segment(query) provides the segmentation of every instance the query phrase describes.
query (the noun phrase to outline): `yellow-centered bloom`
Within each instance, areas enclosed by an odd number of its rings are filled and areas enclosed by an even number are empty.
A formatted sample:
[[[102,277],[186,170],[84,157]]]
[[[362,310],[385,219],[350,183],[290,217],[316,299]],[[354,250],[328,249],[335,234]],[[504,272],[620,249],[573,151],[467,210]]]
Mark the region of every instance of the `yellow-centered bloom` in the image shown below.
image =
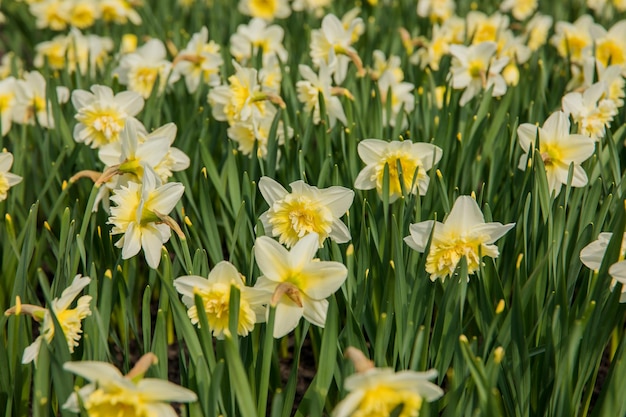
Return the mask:
[[[309,233],[316,233],[319,238],[320,247],[325,239],[329,237],[337,243],[345,243],[351,239],[350,231],[340,219],[349,209],[354,197],[354,192],[344,187],[334,186],[324,189],[320,189],[300,181],[290,183],[291,191],[289,192],[273,179],[263,176],[259,182],[259,189],[269,206],[269,210],[263,213],[260,217],[266,232],[272,236],[278,237],[281,244],[285,244],[288,248],[293,246],[301,239]]]
[[[402,196],[402,189],[406,193],[425,195],[430,179],[427,174],[428,170],[441,159],[442,151],[439,147],[426,143],[413,143],[409,141],[394,141],[388,142],[376,139],[365,139],[358,144],[358,152],[361,159],[365,162],[366,166],[358,175],[355,181],[355,188],[362,190],[376,189],[379,195],[382,196],[383,190],[385,166],[388,165],[389,185],[389,201],[392,202]]]
[[[177,412],[166,402],[193,402],[197,400],[196,393],[165,380],[146,378],[142,378],[151,365],[157,362],[156,356],[149,352],[141,358],[130,372],[125,376],[115,367],[109,363],[92,361],[72,362],[66,362],[62,368],[92,382],[71,394],[62,408],[77,413],[81,412],[81,406],[89,417],[168,417],[175,416]]]
[[[239,0],[238,10],[243,14],[257,18],[261,18],[270,21],[276,18],[287,18],[291,13],[291,9],[287,0]]]
[[[443,282],[446,277],[454,274],[462,258],[466,259],[468,275],[475,273],[481,266],[481,257],[488,256],[495,259],[499,254],[498,248],[493,243],[514,227],[515,223],[503,224],[496,222],[485,223],[483,215],[476,201],[469,196],[459,196],[455,202],[448,216],[444,222],[426,221],[410,225],[410,235],[403,239],[411,248],[419,252],[425,252],[432,233],[432,239],[426,261],[426,270],[429,274],[432,281],[441,278]]]
[[[401,417],[417,417],[424,401],[429,402],[435,401],[443,395],[443,390],[438,386],[428,381],[437,377],[437,371],[418,372],[409,370],[396,372],[390,368],[377,368],[359,351],[349,346],[345,353],[354,361],[357,373],[346,378],[344,385],[345,389],[350,392],[333,410],[332,417],[385,417],[393,415]]]
[[[210,329],[215,337],[222,339],[229,327],[230,305],[230,294],[232,286],[238,288],[240,292],[237,333],[241,336],[246,336],[253,330],[255,323],[264,320],[264,309],[261,304],[267,302],[268,297],[266,293],[257,289],[245,286],[244,278],[231,263],[222,260],[211,271],[207,278],[192,275],[180,277],[174,280],[174,285],[178,292],[183,295],[182,299],[188,310],[188,315],[192,323],[199,325],[198,311],[195,302],[195,294],[200,295]]]
[[[8,152],[0,153],[0,201],[4,201],[7,197],[8,191],[11,187],[18,184],[22,181],[22,177],[9,172],[8,172],[11,168],[13,161],[13,155]]]
[[[600,268],[607,249],[613,234],[609,232],[603,232],[598,235],[598,239],[592,242],[583,248],[580,253],[580,258],[582,263],[589,268],[597,272]],[[612,278],[610,285],[611,291],[613,291],[618,282],[622,284],[622,288],[620,296],[620,303],[626,303],[626,263],[624,260],[626,253],[626,232],[622,239],[618,262],[614,263],[609,269],[609,273]]]
[[[587,174],[580,165],[592,155],[595,149],[595,143],[590,137],[578,134],[570,134],[570,122],[568,116],[564,113],[559,111],[551,114],[542,127],[527,123],[520,125],[517,130],[519,142],[525,154],[521,156],[518,167],[522,170],[526,170],[530,156],[534,152],[536,140],[539,137],[539,152],[544,164],[550,193],[558,195],[563,184],[567,184],[569,168],[573,163],[573,173],[571,181],[571,187],[583,187],[588,183]]]
[[[92,297],[88,295],[83,296],[78,299],[76,307],[70,310],[69,306],[77,296],[90,282],[90,278],[78,275],[74,277],[71,285],[63,291],[60,298],[54,298],[52,301],[51,309],[60,324],[70,352],[73,352],[78,343],[82,333],[81,322],[85,317],[91,315],[90,304]],[[19,304],[14,307],[6,311],[4,315],[12,315],[27,314],[32,316],[38,322],[42,323],[40,330],[40,334],[31,345],[25,349],[22,359],[22,363],[25,364],[36,361],[41,347],[42,340],[45,340],[48,345],[52,342],[55,332],[54,322],[50,310],[39,306],[24,304]]]
[[[273,337],[279,338],[287,334],[295,328],[303,316],[310,322],[320,327],[324,327],[328,308],[328,297],[340,288],[347,276],[347,268],[339,262],[314,260],[314,257],[319,247],[319,238],[316,233],[310,233],[297,242],[290,251],[271,238],[263,236],[256,239],[254,248],[255,260],[263,275],[258,279],[254,287],[263,291],[272,297],[270,303],[276,306],[276,310]]]

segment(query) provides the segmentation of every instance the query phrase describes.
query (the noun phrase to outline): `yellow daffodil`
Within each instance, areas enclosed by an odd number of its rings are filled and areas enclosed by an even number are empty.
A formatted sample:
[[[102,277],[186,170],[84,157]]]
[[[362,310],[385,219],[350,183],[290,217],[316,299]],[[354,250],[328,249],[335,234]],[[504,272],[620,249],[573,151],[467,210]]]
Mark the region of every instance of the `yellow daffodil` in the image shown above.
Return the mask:
[[[257,279],[255,287],[271,295],[271,304],[276,306],[276,311],[273,336],[279,338],[291,332],[298,324],[302,316],[316,326],[324,327],[328,308],[328,297],[340,288],[347,276],[347,269],[342,263],[331,261],[321,261],[313,258],[319,247],[319,236],[315,233],[310,233],[298,241],[289,251],[273,239],[263,236],[256,239],[254,248],[255,260],[263,275]]]
[[[350,392],[335,408],[332,413],[332,417],[384,417],[394,415],[401,417],[417,417],[424,401],[429,402],[435,401],[443,395],[443,390],[438,386],[428,381],[437,377],[437,371],[418,372],[409,370],[397,372],[390,368],[376,368],[371,361],[367,360],[361,351],[350,347],[345,352],[354,362],[357,373],[346,378],[344,384],[345,389]]]
[[[279,238],[280,244],[285,244],[288,248],[293,246],[301,239],[310,233],[316,233],[319,238],[319,245],[322,246],[324,240],[329,237],[337,243],[345,243],[351,239],[350,231],[340,219],[349,209],[352,203],[354,195],[353,191],[343,187],[335,186],[323,189],[308,185],[302,181],[295,181],[290,184],[292,192],[289,192],[273,179],[263,176],[259,182],[259,189],[269,206],[269,210],[263,213],[260,217],[266,233]]]
[[[165,380],[142,377],[151,365],[157,362],[156,355],[149,353],[141,357],[131,372],[125,376],[115,367],[109,363],[92,361],[66,362],[62,368],[92,382],[72,394],[62,408],[78,414],[83,407],[89,417],[120,417],[124,416],[147,417],[169,417],[177,415],[174,410],[167,402],[193,402],[197,400],[196,394],[192,391]]]
[[[7,197],[8,191],[11,187],[18,184],[22,181],[22,177],[9,172],[13,163],[13,155],[8,152],[2,152],[0,155],[0,201],[4,201]]]
[[[228,330],[230,309],[230,294],[232,286],[238,288],[240,292],[237,333],[241,336],[246,336],[253,330],[255,323],[265,320],[263,304],[268,304],[269,295],[265,292],[245,285],[244,278],[231,263],[222,260],[211,270],[207,278],[193,275],[180,277],[174,280],[174,285],[178,292],[183,295],[182,299],[188,310],[188,315],[192,323],[199,325],[198,313],[194,298],[196,294],[201,297],[210,329],[215,337],[222,339]]]
[[[355,181],[355,188],[362,190],[376,189],[379,195],[382,195],[385,168],[387,164],[389,175],[389,201],[392,202],[402,196],[402,189],[407,193],[425,195],[430,179],[427,174],[428,170],[441,159],[442,151],[439,147],[426,143],[413,143],[409,141],[394,141],[388,142],[376,139],[365,139],[358,144],[358,153],[366,166],[358,175]],[[400,165],[403,183],[400,182],[400,172],[397,165]]]
[[[539,151],[544,164],[550,193],[558,195],[563,184],[567,184],[569,167],[573,163],[573,174],[571,182],[571,187],[583,187],[588,183],[587,174],[580,165],[592,155],[595,149],[595,143],[590,137],[578,134],[570,135],[570,118],[564,113],[559,111],[551,114],[542,127],[527,123],[520,125],[517,130],[519,142],[525,154],[521,156],[518,167],[522,170],[527,170],[529,158],[534,151],[537,137],[539,138]]]
[[[77,296],[91,281],[89,277],[82,277],[78,275],[74,277],[71,285],[63,291],[60,298],[54,298],[52,301],[51,309],[59,322],[68,345],[69,351],[73,352],[81,336],[81,321],[87,316],[91,315],[90,304],[92,297],[88,295],[83,296],[78,299],[76,308],[70,310],[69,306]],[[55,332],[54,322],[50,310],[39,306],[17,303],[17,305],[6,311],[4,315],[19,314],[27,314],[33,317],[37,321],[42,323],[40,330],[40,334],[31,345],[25,349],[22,359],[22,363],[26,364],[37,360],[42,340],[49,344],[52,342]]]
[[[452,276],[463,257],[466,261],[469,275],[475,273],[481,266],[481,257],[488,256],[495,259],[499,254],[498,248],[493,243],[514,227],[515,223],[503,224],[496,222],[485,223],[483,215],[476,201],[469,196],[459,196],[455,202],[447,218],[443,223],[430,220],[410,225],[410,235],[404,239],[411,249],[424,253],[432,233],[432,239],[426,261],[426,270],[429,274],[432,281],[441,278],[443,282],[447,276]]]
[[[125,91],[114,95],[112,90],[108,86],[94,85],[90,88],[91,92],[83,90],[73,90],[71,100],[78,113],[74,116],[79,123],[75,126],[73,134],[75,140],[89,145],[93,148],[99,148],[107,144],[117,142],[128,119],[138,123],[135,117],[143,109],[144,101],[140,94],[130,91]]]
[[[147,165],[142,168],[144,172],[142,185],[131,181],[127,186],[121,186],[110,199],[117,205],[110,209],[111,213],[108,223],[113,225],[111,235],[123,234],[122,238],[116,243],[117,248],[122,248],[122,258],[127,259],[135,256],[142,248],[147,262],[152,269],[158,268],[161,256],[161,248],[170,238],[173,221],[168,215],[179,201],[184,191],[184,186],[179,183],[169,183],[162,185],[155,172]]]
[[[603,232],[598,235],[598,239],[592,242],[583,248],[580,253],[581,262],[586,266],[596,272],[600,269],[603,259],[613,234],[609,232]],[[624,256],[626,253],[626,232],[621,242],[620,255],[617,262],[609,267],[609,274],[613,277],[610,286],[612,291],[619,282],[623,284],[620,299],[620,303],[626,303],[626,262],[624,262]]]

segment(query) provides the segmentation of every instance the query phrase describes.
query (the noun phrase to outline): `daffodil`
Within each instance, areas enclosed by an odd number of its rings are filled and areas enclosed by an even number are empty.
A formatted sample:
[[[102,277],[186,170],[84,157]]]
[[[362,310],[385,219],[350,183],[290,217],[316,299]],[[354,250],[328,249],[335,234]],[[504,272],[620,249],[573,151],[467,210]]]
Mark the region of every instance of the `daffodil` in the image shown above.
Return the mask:
[[[266,236],[262,236],[256,239],[254,248],[255,260],[263,275],[257,279],[255,287],[272,295],[270,303],[276,307],[273,337],[279,338],[287,334],[297,326],[302,316],[316,326],[324,327],[328,308],[328,297],[340,288],[347,276],[347,269],[342,263],[331,261],[321,261],[313,259],[319,247],[319,236],[315,233],[310,233],[298,241],[289,251],[276,241]]]
[[[69,24],[79,29],[85,29],[94,25],[95,21],[99,19],[101,16],[102,11],[98,0],[73,0],[69,9]]]
[[[0,137],[5,136],[11,130],[13,115],[13,109],[15,105],[15,91],[18,83],[14,77],[9,77],[0,80]]]
[[[256,144],[257,150],[257,157],[262,158],[266,158],[270,131],[276,114],[276,110],[270,107],[265,115],[259,118],[254,118],[248,121],[237,121],[227,129],[227,136],[238,144],[238,150],[244,155],[251,155]],[[280,145],[284,144],[286,138],[293,138],[293,128],[287,126],[287,135],[285,138],[285,132],[283,122],[279,121],[276,133],[277,144]]]
[[[140,25],[142,21],[141,17],[132,5],[140,2],[131,2],[127,0],[99,0],[102,14],[102,19],[106,22],[113,22],[119,24],[125,24],[129,21],[135,25]]]
[[[503,224],[496,222],[485,223],[483,214],[475,200],[469,196],[459,196],[455,202],[449,214],[443,223],[430,220],[410,225],[409,230],[411,234],[403,239],[413,250],[424,253],[432,234],[432,239],[426,261],[426,270],[429,274],[432,281],[441,278],[443,282],[447,276],[452,276],[464,257],[467,265],[468,275],[476,272],[482,264],[481,257],[487,256],[496,259],[500,252],[494,242],[514,227],[515,223]]]
[[[590,15],[582,15],[573,23],[566,21],[558,21],[555,26],[555,32],[550,41],[556,48],[561,57],[567,58],[574,63],[582,63],[585,56],[591,53],[590,46],[592,46],[593,40],[591,33],[591,28],[595,23]]]
[[[568,115],[571,115],[578,126],[578,133],[588,136],[597,141],[604,137],[606,128],[617,114],[619,110],[615,101],[604,98],[605,93],[608,89],[607,85],[603,82],[599,82],[593,84],[583,92],[572,92],[565,95],[562,100],[563,111]]]
[[[312,14],[320,19],[324,14],[324,8],[332,4],[332,0],[294,0],[291,6],[294,11],[305,11]]]
[[[219,85],[220,81],[219,72],[220,68],[223,64],[223,60],[220,53],[220,46],[215,42],[208,39],[209,34],[207,29],[204,25],[199,32],[194,34],[185,48],[181,50],[174,61],[174,70],[185,78],[185,83],[189,93],[194,93],[198,88],[201,82],[213,86]]]
[[[538,6],[538,0],[504,0],[500,5],[500,10],[504,12],[512,11],[511,12],[515,19],[522,21],[526,19],[532,15]]]
[[[244,278],[231,263],[222,260],[210,271],[208,278],[192,275],[180,277],[174,280],[174,285],[178,292],[183,295],[182,299],[188,310],[188,315],[193,324],[199,325],[198,313],[194,299],[196,294],[200,296],[210,329],[215,337],[222,339],[228,330],[229,324],[231,287],[236,287],[240,292],[237,332],[240,336],[246,336],[253,330],[255,323],[265,320],[263,304],[267,304],[269,296],[266,292],[250,287],[245,286]]]
[[[111,235],[124,234],[116,243],[117,248],[122,248],[122,258],[127,259],[135,256],[142,248],[147,262],[152,269],[158,268],[161,256],[161,248],[170,238],[173,221],[168,215],[179,201],[184,191],[184,186],[179,183],[167,183],[162,185],[155,172],[148,166],[143,166],[143,183],[130,182],[116,190],[110,199],[117,205],[110,209],[111,213],[108,223],[112,225]]]
[[[291,13],[291,9],[287,0],[239,0],[238,9],[242,14],[257,18],[261,18],[270,21],[276,18],[287,18]]]
[[[474,10],[468,13],[466,17],[467,25],[467,36],[471,41],[473,45],[480,44],[484,42],[490,42],[499,43],[499,39],[504,30],[506,30],[509,26],[509,20],[508,16],[503,15],[498,12],[496,12],[489,16],[482,12]]]
[[[31,2],[29,5],[29,10],[36,20],[36,27],[40,29],[48,28],[52,30],[59,31],[65,30],[68,25],[70,17],[70,4],[63,0],[43,0],[36,2]]]
[[[6,311],[4,315],[12,315],[27,314],[33,317],[36,321],[41,323],[40,333],[33,343],[25,349],[22,359],[22,363],[26,364],[37,360],[43,339],[48,345],[52,342],[55,332],[55,327],[51,311],[54,313],[60,325],[68,345],[69,351],[73,352],[81,336],[81,321],[92,313],[89,306],[92,296],[87,295],[80,297],[75,308],[71,309],[69,307],[78,295],[91,281],[89,277],[82,277],[76,274],[71,285],[63,291],[60,298],[54,298],[49,309],[33,305],[19,303],[19,298],[17,305]]]
[[[74,129],[74,139],[78,142],[82,142],[94,148],[99,148],[107,144],[117,142],[128,119],[135,123],[139,123],[135,116],[143,109],[144,101],[140,94],[130,91],[125,91],[114,95],[110,87],[101,85],[92,85],[89,91],[75,89],[72,93],[72,103],[76,109],[77,113],[74,118],[79,122]]]
[[[580,258],[582,263],[589,268],[597,272],[600,268],[608,246],[613,234],[609,232],[603,232],[598,235],[598,239],[592,242],[583,248],[580,253]],[[624,262],[624,256],[626,253],[626,232],[622,239],[618,262],[614,263],[609,269],[609,274],[613,277],[610,286],[612,291],[619,282],[623,284],[620,299],[620,303],[626,303],[626,262]]]
[[[172,71],[172,63],[166,59],[167,52],[162,41],[158,39],[150,39],[147,43],[140,47],[132,53],[122,56],[118,67],[112,72],[118,77],[121,84],[127,86],[129,90],[137,92],[142,95],[145,99],[149,98],[152,92],[153,88],[156,88],[159,94],[163,93],[167,85],[170,85],[177,81],[180,76],[179,73]],[[158,77],[159,84],[155,85]]]
[[[430,179],[427,174],[428,170],[441,159],[442,151],[439,147],[426,143],[414,143],[410,141],[394,141],[388,142],[376,139],[365,139],[360,142],[357,149],[360,157],[367,166],[358,175],[355,181],[355,188],[362,190],[376,189],[379,195],[382,196],[383,190],[385,166],[388,165],[389,185],[389,201],[392,202],[402,196],[402,192],[423,195],[427,192]]]
[[[509,61],[509,57],[495,58],[497,47],[496,43],[492,42],[482,42],[468,47],[460,45],[450,45],[450,52],[454,58],[450,70],[450,75],[452,87],[456,89],[465,89],[460,99],[459,103],[462,107],[483,89],[493,88],[491,93],[493,97],[502,96],[507,91],[506,82],[500,73]]]
[[[287,61],[288,53],[283,44],[284,32],[283,28],[277,25],[268,25],[265,20],[258,18],[254,18],[246,25],[239,25],[236,32],[230,37],[230,51],[232,56],[239,62],[247,62],[261,52],[263,56],[263,62],[266,62],[273,57],[278,57],[282,63]]]
[[[590,30],[594,40],[594,49],[596,58],[603,66],[616,65],[622,66],[623,74],[626,75],[626,20],[621,20],[613,25],[608,31],[599,25],[593,25]]]
[[[438,386],[428,381],[436,378],[438,372],[434,369],[426,372],[418,372],[409,370],[397,372],[390,368],[377,368],[357,349],[349,347],[346,352],[354,362],[357,373],[346,378],[343,387],[350,392],[335,408],[332,413],[332,417],[372,417],[396,415],[400,417],[417,417],[424,401],[429,402],[435,401],[443,395],[443,390]]]
[[[17,86],[15,92],[15,105],[13,113],[13,120],[18,123],[27,124],[35,124],[35,120],[41,126],[45,128],[54,128],[54,121],[50,107],[50,98],[46,98],[46,81],[41,73],[35,71],[24,73],[24,79],[17,81]],[[56,87],[57,103],[65,103],[69,98],[69,90],[65,86]]]
[[[550,193],[558,195],[563,184],[567,184],[569,167],[573,164],[573,173],[571,181],[571,187],[583,187],[588,183],[587,174],[580,165],[592,155],[595,149],[595,143],[590,137],[578,134],[570,134],[570,122],[568,116],[564,113],[559,111],[551,114],[542,127],[527,123],[520,125],[517,130],[519,142],[525,154],[520,157],[518,168],[525,171],[529,165],[528,161],[535,148],[536,139],[539,138],[539,152],[544,164]]]
[[[525,24],[525,33],[524,35],[526,39],[528,47],[533,51],[537,50],[547,42],[549,32],[552,26],[553,20],[551,16],[535,13],[531,19]]]
[[[7,197],[8,191],[11,187],[18,184],[22,181],[22,177],[12,173],[8,172],[10,170],[13,163],[13,155],[8,152],[2,152],[0,155],[0,201],[4,201]]]
[[[337,243],[344,243],[352,239],[349,230],[340,219],[349,209],[353,201],[354,195],[353,191],[343,187],[335,186],[323,189],[308,185],[302,181],[295,181],[290,184],[291,192],[289,192],[273,179],[263,176],[259,182],[259,189],[269,206],[269,210],[263,213],[260,217],[266,233],[279,238],[279,242],[289,247],[293,246],[301,239],[310,233],[316,233],[319,239],[319,245],[322,246],[325,239],[329,237]]]
[[[299,65],[299,71],[304,79],[296,83],[297,93],[298,100],[303,103],[305,112],[313,114],[313,123],[320,124],[322,117],[320,110],[320,93],[323,98],[329,120],[330,128],[334,127],[338,119],[342,124],[347,125],[347,121],[342,104],[339,98],[332,94],[333,88],[331,85],[332,80],[331,77],[332,71],[323,63],[321,63],[318,75],[309,67],[305,65]]]
[[[454,14],[456,6],[456,2],[453,0],[418,0],[417,5],[417,15],[421,17],[427,17],[433,22],[444,22]]]
[[[378,81],[378,87],[383,107],[383,123],[392,126],[396,126],[396,119],[402,110],[402,117],[401,126],[406,129],[407,123],[406,115],[413,112],[415,105],[415,98],[413,94],[415,87],[412,83],[404,82],[400,78],[399,82],[396,74],[390,71],[385,71]],[[387,111],[387,102],[390,101],[390,115]]]
[[[143,377],[145,373],[152,364],[157,363],[155,354],[149,353],[141,357],[133,369],[125,376],[115,367],[109,363],[93,361],[67,362],[63,365],[64,369],[77,375],[91,382],[70,395],[62,408],[78,414],[84,408],[89,417],[131,416],[144,417],[169,417],[177,415],[175,411],[167,402],[193,402],[197,400],[196,394],[188,389],[184,388],[165,380]]]

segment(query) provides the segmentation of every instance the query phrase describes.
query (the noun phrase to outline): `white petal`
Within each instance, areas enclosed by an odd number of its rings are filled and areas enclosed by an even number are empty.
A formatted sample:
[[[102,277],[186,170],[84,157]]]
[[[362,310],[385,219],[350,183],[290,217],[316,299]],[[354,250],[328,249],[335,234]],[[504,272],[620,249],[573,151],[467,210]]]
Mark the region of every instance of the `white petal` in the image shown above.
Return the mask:
[[[271,208],[275,201],[282,200],[289,192],[277,182],[271,178],[263,175],[259,181],[258,186],[261,193],[266,201]]]
[[[296,328],[303,314],[303,308],[298,306],[290,299],[286,296],[283,296],[276,307],[273,335],[274,338],[279,338],[284,336]]]
[[[484,216],[475,200],[469,196],[459,196],[455,202],[445,222],[446,229],[450,229],[458,231],[463,231],[480,224],[484,223]]]
[[[153,227],[143,227],[141,238],[141,243],[147,263],[153,269],[157,269],[160,263],[161,254],[161,250],[163,243],[160,231]]]
[[[140,379],[137,385],[138,389],[142,392],[142,397],[152,401],[175,402],[192,402],[197,400],[197,396],[193,391],[164,380],[150,378]]]
[[[335,217],[341,217],[347,212],[352,204],[354,197],[354,191],[344,187],[338,186],[333,186],[326,189],[321,190],[320,201],[323,204],[327,206]]]
[[[318,262],[312,262],[307,265],[301,270],[300,275],[301,280],[300,285],[300,289],[309,297],[314,300],[318,300],[325,299],[339,289],[347,277],[347,268],[341,263],[333,261],[320,261]]]
[[[119,370],[114,366],[106,362],[90,361],[79,361],[77,362],[66,362],[63,366],[64,369],[88,380],[100,384],[108,382],[122,380],[123,376]]]
[[[518,127],[517,131],[519,143],[521,148],[527,153],[536,139],[538,130],[537,126],[533,124],[528,123],[524,123]]]
[[[281,245],[276,241],[266,236],[261,236],[256,239],[254,247],[255,260],[263,275],[270,280],[277,282],[281,282],[285,280],[290,272],[290,268],[288,262],[289,252]]]
[[[312,300],[306,297],[303,297],[303,304],[304,312],[303,314],[306,320],[315,325],[319,327],[325,327],[325,323],[327,316],[327,312],[329,303],[327,299],[319,300]]]
[[[289,264],[291,269],[295,271],[299,271],[310,263],[319,249],[319,235],[316,233],[309,233],[298,241],[292,248],[289,254]]]
[[[7,152],[0,152],[0,172],[6,172],[10,170],[13,163],[13,156],[11,153]]]
[[[150,196],[147,206],[148,209],[165,215],[169,214],[180,200],[185,190],[184,186],[180,183],[172,182],[163,185],[156,189]]]
[[[199,276],[193,275],[187,276],[182,276],[174,280],[173,283],[175,288],[179,293],[192,299],[193,299],[195,294],[194,289],[204,289],[208,288],[209,284],[208,279]]]
[[[478,225],[472,229],[472,232],[481,235],[485,235],[490,238],[482,243],[490,244],[496,241],[514,227],[516,223],[511,223],[504,225],[500,223],[496,222],[487,223]]]
[[[131,222],[128,227],[124,235],[124,244],[122,250],[122,259],[128,259],[136,255],[140,251],[141,247],[141,229],[137,226],[135,222]]]
[[[410,235],[404,238],[404,240],[408,246],[417,251],[423,253],[425,250],[431,235],[433,226],[435,225],[435,221],[429,220],[415,224],[410,224],[409,229]],[[443,226],[439,222],[440,227]]]
[[[389,146],[388,142],[376,139],[365,139],[358,143],[358,153],[360,157],[366,165],[378,163]]]
[[[375,169],[374,165],[367,165],[364,169],[360,171],[355,181],[354,186],[355,189],[363,190],[367,190],[376,188],[376,181],[372,179],[373,175],[374,177]]]

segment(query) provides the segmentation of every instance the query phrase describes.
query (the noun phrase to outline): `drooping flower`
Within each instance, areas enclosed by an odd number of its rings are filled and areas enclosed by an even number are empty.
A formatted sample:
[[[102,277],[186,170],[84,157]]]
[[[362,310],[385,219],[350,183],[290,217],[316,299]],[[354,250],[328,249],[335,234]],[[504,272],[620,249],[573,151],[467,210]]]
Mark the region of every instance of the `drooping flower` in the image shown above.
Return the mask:
[[[382,196],[384,179],[385,166],[388,165],[389,185],[389,202],[392,202],[402,196],[402,189],[406,193],[425,195],[430,179],[427,174],[428,170],[441,159],[442,151],[439,147],[426,143],[413,143],[407,140],[403,141],[394,141],[388,142],[376,139],[365,139],[358,144],[358,153],[366,166],[358,175],[355,181],[355,188],[362,190],[376,189],[379,195]],[[402,176],[402,184],[400,180],[400,173],[398,169],[399,164]]]
[[[600,268],[608,246],[613,234],[609,232],[603,232],[598,235],[598,239],[592,242],[583,248],[580,253],[580,258],[582,263],[589,268],[597,272]],[[610,286],[612,291],[619,281],[622,285],[622,289],[620,297],[620,303],[626,303],[626,264],[624,261],[624,256],[626,253],[626,232],[621,242],[620,255],[617,262],[609,267],[609,274],[613,277]]]
[[[75,126],[73,136],[76,142],[82,142],[94,148],[99,148],[110,143],[118,142],[120,134],[128,120],[135,123],[139,123],[135,116],[143,109],[144,101],[140,94],[130,91],[125,91],[114,95],[110,87],[101,85],[92,85],[89,91],[75,89],[72,93],[72,103],[77,111],[75,118],[80,122]]]
[[[165,47],[162,41],[158,39],[150,39],[147,43],[140,47],[132,53],[122,56],[119,66],[112,72],[117,75],[121,84],[127,86],[129,90],[140,93],[146,99],[150,98],[153,88],[157,88],[159,94],[163,93],[167,85],[171,85],[179,79],[179,73],[172,71],[172,63],[166,59],[167,54]],[[155,85],[158,77],[159,84]]]
[[[291,9],[287,0],[239,0],[238,10],[243,14],[257,18],[261,18],[270,21],[276,18],[287,18],[291,13]]]
[[[385,416],[396,415],[400,417],[417,417],[424,401],[429,402],[435,401],[443,395],[443,390],[438,386],[428,381],[436,378],[438,372],[434,369],[426,372],[419,372],[408,370],[396,372],[391,368],[376,368],[371,361],[367,360],[362,352],[350,346],[345,352],[354,362],[357,373],[346,378],[343,387],[350,392],[333,410],[332,417],[348,417]]]
[[[273,337],[279,338],[287,334],[297,326],[302,316],[316,326],[324,327],[328,308],[328,297],[340,288],[347,276],[347,269],[342,263],[331,261],[320,261],[313,258],[319,247],[319,238],[316,233],[310,233],[301,239],[289,251],[276,241],[266,236],[258,237],[255,242],[254,251],[256,262],[263,275],[257,279],[255,287],[272,295],[271,304],[276,306],[276,310]]]
[[[0,201],[4,201],[7,197],[8,191],[11,187],[18,184],[22,181],[22,177],[12,173],[8,172],[10,170],[13,163],[13,155],[8,152],[2,152],[0,155]]]
[[[293,246],[302,238],[310,233],[316,233],[319,238],[319,245],[322,246],[324,241],[328,237],[338,243],[345,243],[351,239],[350,231],[340,219],[349,209],[353,201],[354,195],[353,191],[343,187],[335,186],[323,189],[308,185],[302,181],[295,181],[290,184],[292,192],[289,192],[273,179],[265,176],[259,180],[259,189],[269,206],[269,210],[260,215],[266,233],[279,238],[279,242],[285,245],[289,248]]]
[[[174,280],[174,285],[178,292],[183,295],[183,303],[188,307],[188,315],[192,323],[200,326],[194,296],[199,295],[202,300],[208,323],[214,337],[222,339],[228,330],[230,310],[230,293],[232,287],[236,287],[240,292],[238,320],[237,333],[241,336],[246,336],[253,330],[255,323],[265,320],[263,304],[267,304],[269,298],[267,293],[254,288],[245,286],[244,278],[231,263],[222,260],[210,271],[208,278],[192,275],[180,277]]]
[[[48,345],[52,342],[55,332],[55,327],[51,311],[54,313],[60,325],[68,345],[69,351],[73,352],[81,336],[81,321],[92,313],[89,306],[92,296],[87,295],[80,297],[75,308],[71,309],[69,307],[78,295],[91,281],[89,277],[82,277],[76,274],[71,285],[63,291],[60,298],[54,298],[49,309],[38,306],[20,303],[18,298],[16,305],[4,313],[10,315],[28,314],[35,320],[41,323],[39,335],[32,344],[25,349],[21,363],[26,364],[37,360],[42,341],[43,339]]]
[[[493,42],[484,42],[467,47],[460,45],[450,45],[450,52],[454,57],[450,71],[450,75],[452,87],[456,89],[465,89],[460,99],[459,103],[462,107],[483,89],[493,88],[491,93],[493,97],[501,96],[506,93],[507,86],[505,81],[501,74],[502,70],[509,61],[509,57],[495,58],[495,53],[498,46]]]
[[[168,417],[175,416],[177,412],[166,402],[193,402],[198,399],[194,392],[165,380],[142,377],[151,365],[157,363],[157,357],[150,352],[141,357],[133,369],[125,376],[115,367],[109,363],[92,361],[66,362],[63,368],[91,382],[72,394],[63,405],[63,409],[76,413],[80,412],[82,407],[90,417],[124,416],[153,417]]]
[[[525,154],[520,157],[518,168],[526,171],[530,155],[534,152],[537,136],[539,140],[539,152],[544,163],[550,193],[558,195],[563,184],[567,184],[569,167],[573,163],[573,174],[571,182],[571,187],[584,187],[588,181],[586,171],[579,165],[590,157],[595,149],[595,143],[590,137],[578,134],[570,135],[570,118],[564,113],[559,111],[551,114],[542,127],[527,123],[520,125],[517,130],[519,142]]]
[[[469,196],[459,196],[455,202],[449,214],[443,223],[430,220],[410,225],[410,235],[404,239],[408,246],[419,252],[425,252],[427,246],[432,233],[432,239],[426,261],[426,270],[430,275],[432,282],[439,278],[444,281],[446,277],[454,274],[460,262],[464,257],[467,265],[468,277],[479,269],[482,263],[481,257],[488,256],[495,259],[499,254],[498,247],[493,243],[514,227],[516,223],[503,224],[496,222],[485,223],[483,214],[475,200]]]
[[[194,93],[198,88],[201,82],[213,86],[219,85],[220,81],[219,72],[220,68],[223,64],[223,60],[220,52],[220,45],[213,41],[208,39],[208,30],[204,25],[199,32],[194,34],[185,48],[181,50],[174,61],[174,70],[185,78],[185,83],[189,93]]]
[[[154,269],[158,268],[160,262],[162,245],[169,240],[173,221],[168,215],[179,201],[184,191],[184,186],[180,183],[167,183],[162,185],[155,172],[148,166],[144,166],[143,183],[130,182],[125,186],[121,186],[110,199],[117,205],[111,208],[111,213],[108,223],[112,225],[111,235],[123,234],[122,238],[117,241],[115,245],[122,250],[122,259],[128,259],[134,256],[142,249],[149,266]]]

